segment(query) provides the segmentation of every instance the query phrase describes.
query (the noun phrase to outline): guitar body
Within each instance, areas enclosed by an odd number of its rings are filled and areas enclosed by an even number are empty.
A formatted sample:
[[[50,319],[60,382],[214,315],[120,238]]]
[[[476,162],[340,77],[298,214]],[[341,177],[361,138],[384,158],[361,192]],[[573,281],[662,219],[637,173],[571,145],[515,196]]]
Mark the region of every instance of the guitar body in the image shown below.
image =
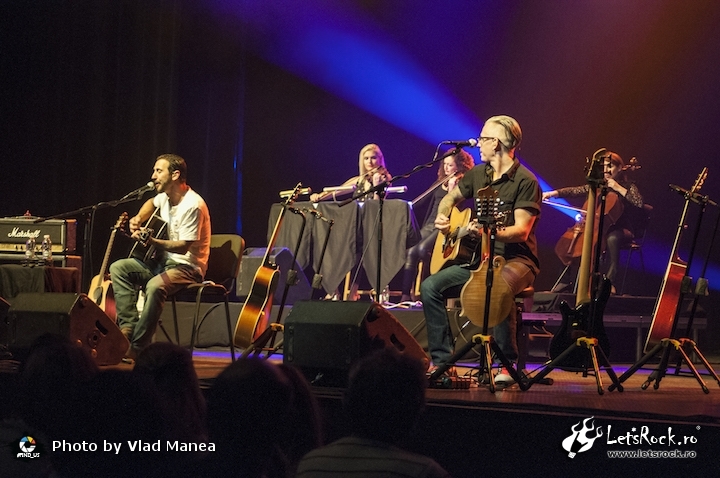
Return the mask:
[[[581,337],[595,337],[606,356],[610,355],[610,345],[602,319],[607,302],[611,294],[611,281],[604,276],[596,293],[595,304],[596,320],[591,325],[592,302],[588,301],[571,308],[566,301],[562,301],[559,306],[562,315],[562,319],[559,331],[552,338],[549,349],[550,358],[554,360]],[[579,347],[566,356],[564,362],[557,365],[575,368],[583,367],[586,356]]]
[[[144,241],[140,242],[136,242],[131,249],[129,257],[138,259],[152,268],[162,259],[164,252],[158,249],[153,245],[149,245]],[[167,223],[161,218],[154,213],[144,226],[145,236],[151,236],[158,239],[167,239]]]
[[[260,338],[268,327],[270,322],[273,300],[273,295],[278,285],[280,273],[278,266],[270,261],[270,254],[276,241],[280,227],[287,209],[296,200],[302,184],[298,183],[289,197],[285,201],[270,238],[262,264],[258,269],[255,274],[250,292],[242,308],[237,320],[233,342],[237,346],[246,349],[252,346],[256,340]],[[279,316],[276,323],[280,322]]]
[[[89,296],[110,318],[115,319],[116,317],[116,308],[113,290],[111,280],[105,279],[99,275],[96,275],[92,280],[89,289],[90,293]]]
[[[677,306],[680,300],[683,279],[686,273],[686,265],[676,257],[674,261],[670,261],[653,314],[653,319],[644,348],[645,353],[649,352],[654,346],[660,343],[662,339],[672,337],[673,333],[673,327],[677,310]]]
[[[236,326],[234,337],[234,344],[245,349],[263,332],[270,322],[273,295],[279,281],[280,272],[276,265],[267,266],[263,265],[256,270],[251,290],[240,312]]]
[[[709,168],[705,167],[698,176],[687,196],[676,234],[667,269],[653,314],[653,318],[644,349],[645,353],[649,352],[652,348],[666,338],[673,338],[676,321],[679,312],[679,308],[685,293],[683,282],[687,274],[688,264],[680,259],[678,254],[681,237],[686,226],[685,222],[691,197],[701,189],[707,176]]]
[[[447,234],[438,234],[432,253],[430,265],[430,273],[434,274],[449,265],[467,263],[471,262],[477,248],[478,242],[476,239],[465,235],[465,229],[469,223],[471,218],[472,211],[469,207],[461,211],[454,206],[450,215],[450,226]]]
[[[100,271],[91,281],[88,295],[108,316],[114,320],[116,319],[116,308],[112,286],[108,273],[107,273],[109,258],[114,242],[118,230],[121,229],[127,220],[127,213],[123,212],[112,229]]]
[[[487,276],[489,261],[485,259],[477,270],[472,271],[470,279],[466,282],[461,291],[460,298],[462,309],[460,315],[467,318],[473,325],[484,326]],[[494,327],[508,317],[514,305],[514,298],[509,286],[501,274],[502,269],[506,263],[505,259],[499,256],[494,258],[493,265],[493,280],[490,299],[490,308],[488,318],[488,327]]]

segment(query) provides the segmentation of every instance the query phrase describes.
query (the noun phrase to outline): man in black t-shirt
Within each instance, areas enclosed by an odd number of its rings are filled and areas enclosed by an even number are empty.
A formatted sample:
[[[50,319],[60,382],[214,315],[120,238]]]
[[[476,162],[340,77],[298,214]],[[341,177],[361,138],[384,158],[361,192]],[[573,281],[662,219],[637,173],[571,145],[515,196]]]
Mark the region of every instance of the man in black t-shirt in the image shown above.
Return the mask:
[[[505,213],[504,227],[497,229],[494,255],[504,257],[507,262],[501,271],[502,279],[506,281],[513,295],[532,285],[539,270],[539,265],[535,232],[540,213],[541,192],[537,179],[514,155],[522,137],[522,132],[516,120],[508,116],[493,116],[486,121],[481,131],[478,144],[483,162],[466,173],[455,188],[446,195],[440,203],[435,225],[441,232],[447,232],[450,225],[449,216],[454,205],[467,198],[476,197],[479,190],[488,186],[497,191],[501,203],[499,212]],[[479,267],[479,258],[469,264],[451,265],[428,277],[421,285],[421,294],[427,326],[429,352],[435,368],[447,363],[453,352],[452,339],[445,304],[447,298],[458,297],[463,286],[471,278],[471,271]],[[508,317],[493,328],[493,337],[504,354],[511,361],[517,360],[516,325],[515,307]],[[479,236],[481,226],[474,219],[468,226],[469,233]],[[501,370],[495,380],[500,382],[512,380],[506,370]],[[453,374],[455,369],[451,368],[445,373]]]

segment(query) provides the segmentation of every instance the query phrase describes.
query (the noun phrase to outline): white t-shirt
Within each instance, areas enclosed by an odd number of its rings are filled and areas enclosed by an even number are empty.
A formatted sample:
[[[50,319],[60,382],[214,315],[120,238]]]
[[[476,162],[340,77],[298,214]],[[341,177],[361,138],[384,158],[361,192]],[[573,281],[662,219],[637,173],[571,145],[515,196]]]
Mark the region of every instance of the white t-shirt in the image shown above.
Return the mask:
[[[210,248],[211,226],[209,210],[202,197],[189,188],[179,204],[171,207],[167,193],[160,193],[152,200],[160,216],[167,224],[168,239],[175,241],[179,240],[194,241],[185,254],[167,252],[169,258],[178,263],[192,265],[199,269],[204,277],[206,271]]]

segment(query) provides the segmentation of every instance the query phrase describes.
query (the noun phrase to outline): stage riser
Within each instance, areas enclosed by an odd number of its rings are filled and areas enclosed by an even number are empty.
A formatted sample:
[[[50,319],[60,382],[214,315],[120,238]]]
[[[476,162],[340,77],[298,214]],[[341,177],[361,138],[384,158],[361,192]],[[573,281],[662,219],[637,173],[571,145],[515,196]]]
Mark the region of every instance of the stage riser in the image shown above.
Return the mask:
[[[648,321],[647,317],[623,316],[624,321],[615,321],[612,316],[605,323],[606,332],[612,348],[609,360],[613,363],[632,363],[638,360],[638,343],[643,344],[647,333],[647,327],[638,328],[637,324]],[[196,340],[196,347],[229,346],[224,314],[224,306],[215,306],[206,319]],[[410,333],[425,351],[427,348],[427,333],[424,320],[424,315],[421,309],[414,310],[388,309]],[[189,346],[195,303],[178,302],[177,306],[181,345]],[[547,329],[553,333],[558,330],[560,318],[557,314],[532,313],[524,316],[535,319],[549,319]],[[174,338],[174,327],[171,307],[169,302],[162,313],[162,321],[170,336]],[[231,323],[233,330],[243,304],[236,302],[230,302]],[[540,357],[542,349],[547,344],[543,343],[531,344],[530,354]],[[705,327],[706,319],[697,319],[694,330]],[[273,306],[272,321],[276,320],[280,306]],[[201,304],[201,316],[214,304]],[[287,305],[283,311],[282,324],[292,308]],[[167,340],[159,330],[155,338],[160,341]]]
[[[196,341],[196,347],[229,346],[224,313],[224,305],[216,305],[203,323]],[[424,323],[424,316],[421,310],[410,311],[390,309],[391,314],[397,318],[400,322],[413,336],[423,349],[427,349],[427,335]],[[181,345],[189,346],[193,317],[195,309],[195,303],[187,302],[177,302],[178,323]],[[167,302],[160,319],[170,336],[174,338],[174,324],[171,304]],[[229,305],[233,331],[243,305],[242,303],[232,302]],[[275,321],[279,312],[280,306],[273,306],[271,320]],[[202,304],[200,316],[210,309],[215,304]],[[167,340],[162,332],[158,330],[156,334],[156,340],[161,341]],[[292,308],[292,307],[284,307],[282,324]]]

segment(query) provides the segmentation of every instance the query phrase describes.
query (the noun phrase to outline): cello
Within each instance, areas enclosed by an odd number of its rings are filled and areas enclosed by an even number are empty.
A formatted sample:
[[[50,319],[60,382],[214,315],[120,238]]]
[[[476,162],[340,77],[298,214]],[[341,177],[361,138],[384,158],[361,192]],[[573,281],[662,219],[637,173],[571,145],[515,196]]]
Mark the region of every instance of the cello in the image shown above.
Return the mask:
[[[553,203],[549,201],[542,201],[546,204],[550,204],[556,207],[561,207],[574,210],[579,212],[574,225],[569,228],[559,239],[555,247],[555,253],[566,267],[575,259],[582,255],[588,204],[588,199],[580,209]],[[602,250],[605,250],[605,239],[608,231],[620,218],[625,210],[618,194],[611,190],[606,197],[603,224],[603,232],[601,236],[602,244]],[[641,168],[636,158],[632,157],[628,164],[623,166],[619,171],[635,171]],[[596,215],[594,223],[593,237],[598,237],[599,216],[600,204],[595,205]]]

